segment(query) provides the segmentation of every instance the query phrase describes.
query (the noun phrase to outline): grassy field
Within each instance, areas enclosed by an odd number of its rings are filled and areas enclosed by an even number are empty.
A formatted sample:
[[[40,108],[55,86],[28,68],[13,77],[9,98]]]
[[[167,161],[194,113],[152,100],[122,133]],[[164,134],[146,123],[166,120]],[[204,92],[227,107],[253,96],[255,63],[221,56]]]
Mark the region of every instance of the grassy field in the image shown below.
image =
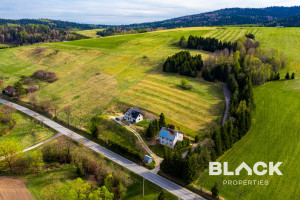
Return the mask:
[[[14,139],[18,141],[21,145],[22,149],[25,149],[41,142],[49,138],[50,138],[56,134],[53,130],[49,129],[50,128],[43,127],[40,125],[36,125],[29,117],[22,115],[22,119],[18,122],[15,128],[8,134],[0,137],[0,142],[5,140]]]
[[[200,78],[190,80],[194,83],[195,91],[180,91],[176,86],[180,81],[181,77],[162,73],[162,64],[167,57],[182,49],[174,45],[182,35],[187,36],[192,35],[204,35],[210,32],[213,28],[188,28],[131,35],[125,35],[68,42],[43,44],[4,50],[0,50],[1,66],[0,73],[6,77],[6,84],[11,84],[18,80],[21,75],[30,75],[38,69],[42,69],[56,72],[59,78],[56,82],[42,85],[38,95],[42,99],[49,98],[54,94],[61,97],[60,106],[72,105],[73,109],[71,123],[79,127],[85,127],[90,118],[103,111],[110,105],[117,101],[129,103],[157,113],[165,112],[169,120],[180,123],[180,127],[187,127],[188,134],[195,135],[195,131],[208,127],[212,127],[219,121],[223,111],[223,102],[220,85],[203,82]],[[151,92],[156,92],[158,83],[164,88],[170,90],[166,91],[159,90],[163,93],[156,101],[159,105],[155,107],[139,100],[135,89],[144,89],[145,83],[151,84]],[[166,96],[173,92],[177,92],[182,96],[173,102],[174,113],[166,104]],[[184,110],[193,111],[183,123],[179,120]],[[193,54],[200,53],[206,58],[207,53],[198,51],[192,51]],[[65,113],[59,112],[59,118],[66,119]],[[191,96],[190,104],[185,96]],[[191,102],[195,102],[200,106],[195,107]],[[36,48],[43,48],[37,52]],[[199,117],[194,115],[202,113]]]
[[[96,34],[99,30],[100,31],[105,30],[103,29],[90,29],[92,30],[87,30],[77,31],[76,33],[89,37],[93,38],[97,38],[102,37]]]
[[[289,60],[289,67],[281,73],[285,74],[287,70],[297,72],[296,76],[299,76],[300,64],[300,28],[265,28],[249,27],[245,28],[231,27],[225,29],[198,27],[200,28],[184,28],[133,35],[126,35],[59,43],[54,43],[0,50],[0,75],[3,74],[7,77],[6,82],[8,84],[18,80],[21,75],[30,75],[37,69],[44,69],[56,72],[60,79],[56,82],[42,87],[39,93],[40,98],[47,98],[52,94],[56,94],[62,97],[61,106],[72,104],[73,110],[72,123],[79,126],[84,126],[91,117],[100,112],[113,103],[118,101],[136,105],[156,113],[165,112],[169,120],[180,123],[186,129],[193,129],[188,133],[192,135],[197,131],[214,125],[222,113],[222,97],[220,85],[205,82],[200,79],[190,79],[194,86],[193,91],[183,91],[176,87],[182,77],[174,75],[161,73],[161,65],[166,57],[180,50],[174,43],[182,36],[194,35],[210,37],[215,37],[222,40],[233,41],[247,33],[254,33],[263,48],[274,48],[285,54]],[[267,186],[222,186],[221,195],[228,199],[238,199],[238,189],[243,191],[241,199],[296,199],[300,195],[297,185],[300,173],[298,165],[299,149],[299,123],[300,116],[299,97],[300,83],[299,78],[296,80],[271,82],[255,88],[254,93],[256,105],[251,130],[234,147],[223,155],[219,160],[229,162],[229,170],[236,167],[245,160],[249,165],[259,161],[282,161],[281,170],[284,176],[252,176],[248,177],[243,174],[235,179],[267,179],[271,183]],[[231,179],[223,176],[211,177],[204,174],[204,186],[209,190],[216,180]],[[38,54],[33,53],[38,46],[45,49],[42,53]],[[204,52],[192,51],[193,55],[200,52],[205,58],[208,54]],[[58,117],[66,118],[61,112]],[[56,49],[59,53],[54,53]]]
[[[279,176],[275,175],[271,176],[266,175],[262,176],[248,176],[243,173],[242,175],[233,177],[227,176],[209,176],[207,172],[203,178],[205,188],[210,190],[216,181],[229,180],[268,180],[270,185],[264,186],[233,186],[223,185],[221,189],[221,195],[227,199],[238,199],[238,193],[242,192],[241,199],[299,199],[299,177],[300,171],[298,166],[299,162],[298,157],[300,156],[299,149],[300,113],[300,78],[295,79],[297,80],[270,82],[254,88],[254,94],[256,106],[250,131],[226,153],[217,161],[229,163],[229,170],[233,170],[244,161],[251,166],[258,161],[269,162],[283,162],[280,169],[284,176]],[[226,38],[223,33],[216,35],[220,32],[227,32],[231,29],[245,33],[253,32],[263,48],[272,48],[277,49],[285,54],[289,60],[289,65],[288,69],[284,70],[281,75],[285,75],[286,71],[296,72],[299,77],[300,61],[298,56],[300,52],[299,41],[300,43],[300,28],[286,28],[282,29],[274,28],[231,28],[228,30],[216,30],[212,35],[222,39]],[[198,180],[197,185],[201,185]]]
[[[205,185],[207,189],[211,188],[216,180],[233,180],[237,179],[244,180],[252,180],[256,179],[269,181],[269,185],[265,186],[222,186],[221,195],[228,199],[238,199],[238,189],[243,190],[242,199],[296,199],[300,196],[299,187],[299,177],[300,171],[298,165],[300,164],[298,159],[300,155],[299,149],[300,115],[300,91],[299,89],[300,79],[295,80],[271,82],[255,88],[254,91],[256,106],[254,117],[250,131],[226,153],[218,160],[221,162],[228,162],[230,170],[234,169],[244,161],[250,166],[259,161],[266,162],[283,162],[280,169],[284,176],[273,175],[273,176],[266,175],[262,176],[248,176],[243,173],[242,175],[233,177],[223,176],[209,176],[206,174],[204,178]]]
[[[0,48],[5,47],[9,47],[9,45],[5,44],[0,44]]]

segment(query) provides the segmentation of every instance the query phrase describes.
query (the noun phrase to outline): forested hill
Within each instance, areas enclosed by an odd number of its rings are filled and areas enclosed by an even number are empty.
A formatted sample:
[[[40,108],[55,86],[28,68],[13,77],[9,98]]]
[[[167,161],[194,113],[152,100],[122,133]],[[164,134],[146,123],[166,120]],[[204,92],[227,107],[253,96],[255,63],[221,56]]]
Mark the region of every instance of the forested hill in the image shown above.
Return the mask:
[[[272,27],[277,26],[294,27],[300,27],[300,15],[295,15],[297,16],[293,16],[282,19],[276,21],[270,22],[265,24],[265,26]]]
[[[272,22],[296,15],[300,15],[300,6],[295,6],[293,7],[278,7],[256,8],[228,8],[199,14],[180,17],[162,21],[145,23],[128,25],[127,27],[142,28],[155,28],[159,27],[172,28],[180,27],[209,26],[235,25],[248,24],[263,24]]]
[[[75,29],[81,30],[94,29],[98,29],[106,27],[105,25],[101,25],[85,24],[78,23],[65,21],[58,20],[42,19],[21,19],[17,20],[9,19],[1,19],[0,17],[0,25],[14,24],[21,25],[33,24],[38,25],[42,24],[50,27],[50,29],[62,29],[66,30]]]
[[[23,25],[11,24],[8,24],[4,25],[0,25],[0,44],[6,44],[14,46],[17,45],[24,45],[45,42],[59,42],[69,40],[73,40],[84,39],[88,38],[88,37],[81,35],[78,34],[72,31],[66,31],[63,29],[52,29],[48,26],[42,24],[38,25],[32,24]]]

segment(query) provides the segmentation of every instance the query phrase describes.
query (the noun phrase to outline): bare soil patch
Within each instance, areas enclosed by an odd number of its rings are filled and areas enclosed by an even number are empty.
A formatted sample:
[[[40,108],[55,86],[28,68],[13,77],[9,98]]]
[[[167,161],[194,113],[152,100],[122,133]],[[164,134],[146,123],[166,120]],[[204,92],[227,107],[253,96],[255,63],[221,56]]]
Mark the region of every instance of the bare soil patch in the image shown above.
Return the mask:
[[[26,180],[25,179],[10,177],[0,177],[0,200],[34,200],[33,196],[32,196],[28,190],[25,185]]]

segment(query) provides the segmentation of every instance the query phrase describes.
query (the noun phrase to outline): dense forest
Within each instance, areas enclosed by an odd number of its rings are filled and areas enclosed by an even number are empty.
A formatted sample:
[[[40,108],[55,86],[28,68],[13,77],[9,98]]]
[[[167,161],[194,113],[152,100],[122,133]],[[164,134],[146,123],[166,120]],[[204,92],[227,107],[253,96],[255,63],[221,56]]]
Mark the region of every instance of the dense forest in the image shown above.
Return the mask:
[[[103,37],[114,35],[127,34],[135,34],[149,32],[158,30],[162,30],[166,28],[158,28],[154,29],[150,28],[144,29],[136,29],[124,27],[119,26],[115,26],[113,27],[109,27],[101,31],[98,31],[97,34]]]
[[[186,27],[209,26],[237,25],[251,24],[255,24],[260,26],[264,24],[297,15],[300,15],[300,6],[296,6],[292,7],[278,7],[256,8],[229,8],[198,14],[180,17],[161,21],[155,22],[143,23],[137,24],[125,25],[125,27],[129,27],[137,29],[162,27],[169,28]]]
[[[270,27],[278,26],[291,27],[300,27],[300,15],[295,15],[297,16],[294,16],[286,18],[280,20],[274,21],[267,23],[265,23],[265,26]]]
[[[24,25],[8,26],[6,25],[0,26],[0,44],[22,45],[27,44],[31,44],[43,42],[56,42],[70,40],[75,40],[88,38],[86,36],[80,35],[73,32],[69,32],[62,29],[52,29],[48,26],[42,24],[38,25],[30,24],[28,24],[23,26]]]
[[[190,35],[188,39],[187,46],[188,48],[193,49],[197,49],[207,51],[214,52],[217,50],[222,50],[227,49],[230,51],[236,51],[237,47],[237,42],[228,42],[219,40],[215,38],[205,38],[200,36],[200,37]]]
[[[58,29],[71,30],[76,29],[81,30],[94,29],[107,28],[105,27],[107,26],[103,25],[83,24],[79,23],[64,21],[59,20],[43,19],[21,19],[17,20],[9,19],[1,19],[0,17],[0,25],[17,24],[23,26],[30,24],[41,25],[39,24],[45,25],[50,27],[50,29]]]
[[[203,61],[200,54],[192,57],[189,51],[181,51],[170,57],[168,57],[163,65],[163,70],[164,72],[168,72],[179,73],[179,74],[193,77],[197,77],[198,71],[202,70],[203,65]]]

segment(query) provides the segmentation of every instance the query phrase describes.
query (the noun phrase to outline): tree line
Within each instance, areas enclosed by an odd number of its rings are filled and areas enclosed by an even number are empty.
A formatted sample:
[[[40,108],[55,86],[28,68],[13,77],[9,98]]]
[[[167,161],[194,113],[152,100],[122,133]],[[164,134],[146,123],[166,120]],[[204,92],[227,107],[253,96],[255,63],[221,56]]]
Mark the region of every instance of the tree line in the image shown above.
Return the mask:
[[[101,36],[104,37],[113,35],[124,34],[130,34],[143,33],[152,31],[152,29],[138,29],[136,30],[132,28],[121,27],[115,26],[117,27],[109,27],[103,30],[99,31],[98,30],[96,34]]]
[[[74,32],[69,32],[62,29],[51,29],[49,26],[41,24],[37,25],[33,24],[28,24],[26,25],[20,25],[12,26],[6,25],[0,26],[0,43],[3,44],[22,45],[27,44],[31,44],[45,42],[56,42],[72,40],[84,39],[88,38],[88,37],[78,34]]]
[[[197,49],[207,51],[214,52],[217,50],[222,50],[227,49],[230,51],[236,51],[237,49],[237,42],[228,42],[219,40],[215,38],[207,38],[195,36],[190,35],[187,42],[187,47],[190,49]],[[185,39],[181,39],[181,44]]]
[[[179,52],[174,55],[167,58],[163,65],[163,71],[166,72],[178,73],[182,75],[193,77],[197,77],[199,71],[202,69],[203,65],[203,61],[201,55],[199,54],[195,56],[191,56],[190,52],[188,51],[182,51],[180,52]]]
[[[226,82],[228,79],[230,74],[233,74],[237,82],[243,79],[248,73],[250,78],[253,84],[258,85],[262,84],[268,81],[279,80],[280,78],[279,70],[281,70],[285,68],[287,64],[287,60],[285,56],[277,51],[273,50],[262,50],[258,41],[253,40],[245,37],[245,38],[238,42],[238,47],[236,52],[232,52],[227,49],[220,51],[216,51],[205,60],[204,69],[202,73],[202,77],[206,80],[210,81],[219,80]]]
[[[28,174],[33,173],[37,174],[46,171],[48,172],[53,163],[57,163],[55,167],[60,167],[66,165],[72,166],[72,170],[75,171],[78,178],[70,182],[70,184],[63,184],[57,187],[54,191],[50,191],[54,199],[70,199],[74,200],[85,199],[89,199],[118,200],[123,198],[127,192],[127,188],[132,182],[123,171],[119,170],[115,172],[109,168],[104,160],[94,156],[88,151],[82,148],[78,149],[79,144],[61,136],[60,138],[44,145],[41,149],[27,152],[25,153],[21,152],[21,145],[15,140],[7,140],[0,143],[0,156],[5,158],[0,163],[0,172],[8,171],[13,174]],[[88,178],[93,181],[89,183],[82,181]]]
[[[71,22],[58,20],[44,19],[21,19],[17,20],[9,19],[0,19],[0,25],[4,25],[11,24],[24,26],[28,24],[31,24],[40,25],[40,24],[48,26],[52,29],[57,29],[72,30],[76,29],[80,30],[97,29],[103,28],[107,26],[101,25],[86,24]]]

